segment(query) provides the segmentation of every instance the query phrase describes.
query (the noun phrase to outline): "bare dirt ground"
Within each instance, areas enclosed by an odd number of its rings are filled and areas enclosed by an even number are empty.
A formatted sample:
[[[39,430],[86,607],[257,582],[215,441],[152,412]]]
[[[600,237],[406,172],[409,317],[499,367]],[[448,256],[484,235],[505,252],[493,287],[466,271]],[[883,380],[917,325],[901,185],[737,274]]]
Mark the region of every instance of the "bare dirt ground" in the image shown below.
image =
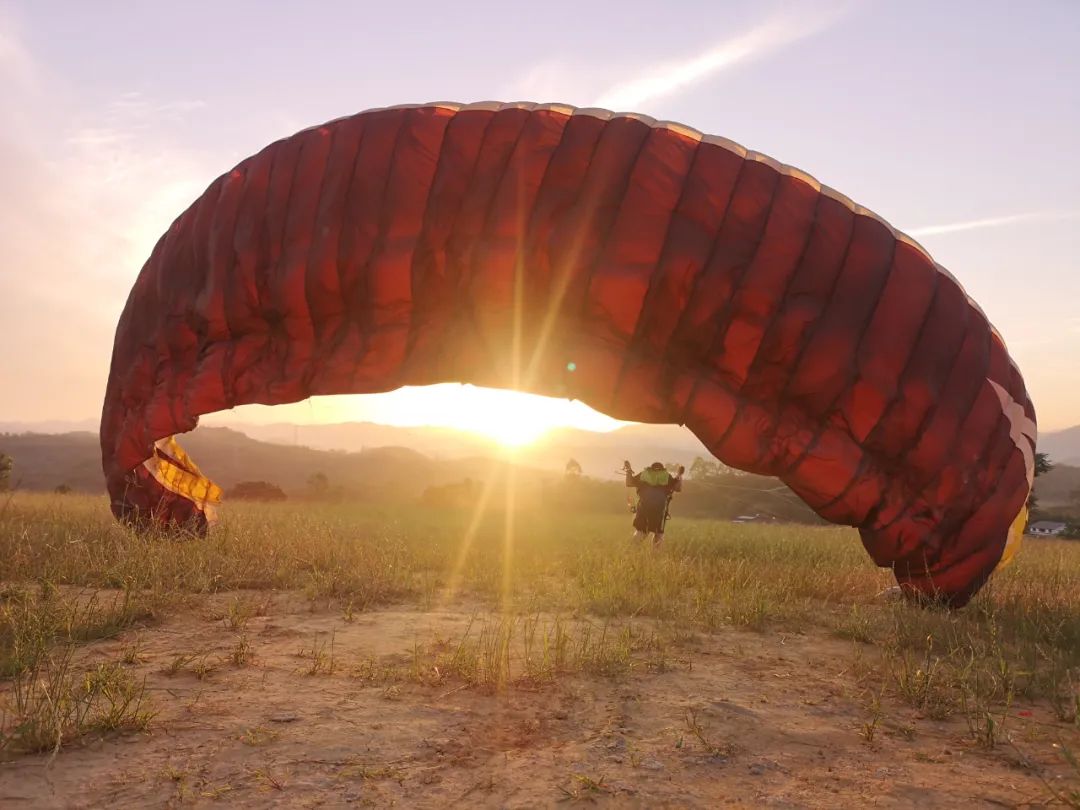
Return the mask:
[[[1050,797],[1043,782],[1066,771],[1052,744],[1059,732],[1047,710],[1014,703],[1009,720],[1017,746],[977,747],[962,716],[935,721],[885,697],[874,710],[871,651],[816,630],[801,634],[725,630],[681,639],[667,652],[666,666],[638,667],[623,675],[562,675],[547,685],[485,690],[425,669],[423,651],[462,636],[471,618],[468,604],[448,610],[386,609],[348,616],[332,605],[315,606],[297,594],[254,594],[262,610],[246,621],[247,661],[236,665],[238,630],[222,618],[232,594],[205,599],[156,625],[83,647],[84,664],[128,658],[131,670],[144,677],[156,717],[148,732],[79,741],[54,755],[23,756],[0,765],[0,807],[199,807],[219,804],[248,807],[537,807],[581,803],[626,807],[781,806],[951,807],[1040,805]]]

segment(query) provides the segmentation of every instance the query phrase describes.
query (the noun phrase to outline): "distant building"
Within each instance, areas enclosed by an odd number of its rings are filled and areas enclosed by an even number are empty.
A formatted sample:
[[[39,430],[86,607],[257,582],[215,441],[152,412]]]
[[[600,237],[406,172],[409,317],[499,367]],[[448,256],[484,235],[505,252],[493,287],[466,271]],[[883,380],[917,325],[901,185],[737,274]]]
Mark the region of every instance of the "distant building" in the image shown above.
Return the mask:
[[[1028,525],[1028,533],[1037,536],[1055,536],[1063,534],[1067,528],[1067,524],[1063,522],[1049,521],[1038,521]]]
[[[731,522],[741,524],[750,523],[775,522],[776,519],[770,515],[765,515],[758,513],[760,514],[748,515],[741,515],[733,518]]]

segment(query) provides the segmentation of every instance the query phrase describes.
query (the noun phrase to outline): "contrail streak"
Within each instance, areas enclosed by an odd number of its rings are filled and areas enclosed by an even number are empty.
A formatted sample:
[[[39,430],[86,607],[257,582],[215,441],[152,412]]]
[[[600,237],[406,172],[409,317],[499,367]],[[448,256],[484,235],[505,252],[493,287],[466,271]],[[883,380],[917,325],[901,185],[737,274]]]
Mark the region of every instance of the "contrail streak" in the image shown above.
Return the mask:
[[[1061,220],[1073,220],[1080,219],[1080,210],[1046,211],[1031,212],[952,223],[922,227],[907,231],[909,236],[918,237],[946,234],[965,231],[998,227],[1029,222],[1047,222]]]
[[[776,16],[687,60],[655,65],[637,77],[611,87],[596,100],[596,106],[614,110],[631,110],[648,101],[671,94],[738,64],[818,33],[836,23],[849,7],[845,4],[822,12],[819,8],[813,18],[803,15],[788,14]]]

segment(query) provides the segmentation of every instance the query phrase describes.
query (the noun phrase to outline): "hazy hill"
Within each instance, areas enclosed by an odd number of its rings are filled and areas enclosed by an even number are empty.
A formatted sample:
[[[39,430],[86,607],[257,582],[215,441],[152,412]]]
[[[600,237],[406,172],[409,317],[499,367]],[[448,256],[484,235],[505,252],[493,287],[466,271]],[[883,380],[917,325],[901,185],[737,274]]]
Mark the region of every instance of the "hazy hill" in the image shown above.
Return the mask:
[[[104,491],[99,439],[95,432],[73,432],[54,434],[36,433],[0,434],[0,451],[15,460],[11,476],[12,484],[22,489],[39,490],[50,490],[64,484],[80,491],[100,493]]]
[[[502,458],[517,464],[560,473],[570,457],[575,458],[589,477],[617,479],[623,459],[629,459],[637,469],[655,460],[689,465],[696,456],[710,457],[709,453],[688,429],[673,425],[632,425],[605,433],[566,428],[553,431],[534,444],[510,451],[493,439],[474,433],[441,427],[403,427],[364,422],[321,424],[296,424],[288,423],[254,424],[227,421],[227,413],[212,417],[214,426],[227,428],[261,442],[316,450],[358,453],[380,447],[409,448],[435,461],[474,457]],[[1080,467],[1080,430],[1079,426],[1039,435],[1039,451],[1048,453],[1054,463]],[[96,432],[96,419],[66,422],[20,423],[0,423],[0,433],[26,433],[50,434],[87,431]],[[204,424],[196,433],[214,429]]]
[[[290,497],[309,495],[308,478],[319,472],[327,477],[332,495],[391,503],[414,502],[418,496],[468,507],[477,501],[483,483],[491,484],[491,504],[505,503],[511,470],[515,484],[514,502],[519,506],[542,505],[569,511],[625,512],[627,492],[620,481],[565,477],[562,473],[566,457],[602,459],[613,475],[621,445],[614,436],[589,448],[570,444],[578,431],[567,431],[546,451],[559,471],[545,471],[503,459],[474,456],[452,460],[432,459],[408,447],[369,447],[360,452],[334,451],[264,442],[227,428],[202,427],[182,437],[182,443],[208,475],[227,490],[241,481],[264,480],[281,487]],[[61,485],[93,494],[105,491],[97,435],[87,431],[58,434],[0,434],[0,451],[15,459],[13,480],[20,489],[49,491]],[[688,481],[673,510],[674,514],[719,517],[761,513],[788,520],[819,522],[806,505],[772,479],[731,475],[706,483]],[[665,448],[659,459],[694,448]],[[383,437],[401,438],[392,432]]]
[[[1073,493],[1080,493],[1080,467],[1063,464],[1055,464],[1051,471],[1037,478],[1035,488],[1039,501],[1040,510],[1045,511],[1063,507],[1080,506]]]
[[[370,448],[391,446],[408,448],[434,459],[456,458],[486,454],[498,449],[498,444],[478,435],[446,428],[430,427],[403,427],[364,422],[328,424],[305,424],[277,423],[265,424],[225,423],[226,427],[260,441],[279,445],[302,446],[318,450],[349,452],[361,452]]]
[[[575,458],[589,477],[617,479],[623,458],[628,458],[639,469],[654,459],[689,464],[696,455],[709,455],[688,430],[666,427],[632,426],[607,434],[570,429],[555,431],[538,444],[509,452],[498,443],[473,434],[442,428],[407,428],[365,423],[349,423],[334,425],[282,425],[244,426],[242,430],[203,426],[181,437],[181,443],[208,474],[227,489],[242,480],[264,478],[293,493],[304,491],[308,477],[322,471],[333,484],[354,492],[374,487],[394,489],[412,495],[430,485],[489,477],[492,465],[511,465],[561,475],[569,458]],[[27,433],[0,435],[0,450],[15,459],[14,480],[26,489],[51,489],[63,484],[80,491],[99,492],[104,488],[97,434],[81,431],[55,434]]]
[[[477,457],[447,461],[434,460],[406,447],[375,447],[360,453],[338,452],[260,442],[230,429],[201,427],[181,439],[184,446],[206,472],[226,489],[243,480],[264,479],[281,486],[288,494],[304,493],[309,477],[321,471],[334,487],[340,487],[355,495],[413,498],[429,486],[461,481],[465,478],[486,479],[492,475],[493,462]],[[98,435],[87,432],[59,434],[0,434],[0,450],[15,460],[12,478],[19,487],[32,490],[50,490],[62,484],[85,492],[104,492]]]
[[[207,431],[226,428],[261,442],[315,450],[360,453],[376,448],[393,447],[408,448],[434,461],[481,457],[503,459],[519,465],[561,473],[570,457],[577,460],[585,474],[591,477],[617,479],[624,458],[630,460],[637,469],[655,460],[679,463],[689,466],[696,456],[710,457],[708,452],[688,429],[671,425],[632,425],[607,433],[566,428],[553,431],[534,444],[510,450],[493,439],[474,433],[441,427],[403,427],[364,422],[325,424],[302,424],[282,423],[263,424],[229,423],[219,416],[213,420],[214,427],[203,425],[182,442],[185,446]],[[67,434],[97,431],[97,423],[91,419],[80,422],[0,423],[0,433]],[[49,439],[43,435],[34,446],[49,446]],[[223,440],[220,444],[234,448],[236,440]],[[97,443],[84,436],[80,443]],[[201,454],[192,449],[201,464]]]
[[[1049,454],[1050,458],[1053,463],[1080,466],[1080,424],[1071,428],[1040,435],[1038,442],[1038,450]]]
[[[54,434],[80,432],[89,432],[96,433],[99,428],[99,420],[94,418],[88,418],[79,420],[51,420],[31,422],[19,421],[0,421],[0,434],[11,433],[19,434],[26,433]]]
[[[494,440],[473,433],[438,427],[401,427],[362,422],[302,425],[283,423],[261,425],[229,424],[230,428],[260,441],[325,450],[356,452],[380,446],[408,447],[434,459],[450,459],[473,456],[504,457],[518,464],[561,473],[570,457],[577,459],[586,475],[599,478],[618,478],[623,459],[629,459],[637,469],[655,460],[690,465],[695,456],[710,457],[707,451],[688,429],[669,425],[633,425],[607,433],[573,429],[553,430],[536,443],[510,451]]]
[[[576,458],[588,478],[617,480],[622,459],[629,458],[638,469],[655,459],[689,464],[696,455],[709,455],[689,431],[672,426],[633,425],[606,434],[570,429],[554,431],[535,445],[517,449],[511,456],[498,443],[473,434],[442,428],[407,428],[366,423],[243,426],[244,432],[230,428],[202,426],[180,440],[209,475],[227,489],[241,481],[262,479],[272,482],[294,496],[305,493],[310,476],[323,472],[332,486],[354,497],[393,500],[413,500],[427,489],[470,480],[500,482],[512,465],[520,482],[539,487],[541,480],[559,481],[567,459]],[[0,451],[15,459],[13,481],[26,490],[50,490],[63,484],[79,491],[99,493],[104,490],[97,433],[79,431],[53,434],[40,433],[0,434]],[[714,512],[725,502],[721,512],[761,511],[803,520],[812,516],[787,503],[790,493],[754,495],[773,488],[776,482],[755,478],[731,483],[729,493],[687,491],[680,499],[682,512]],[[1053,470],[1036,481],[1041,512],[1068,510],[1080,488],[1080,467],[1062,463],[1068,443],[1080,428],[1046,436],[1039,444],[1056,463]],[[606,486],[586,499],[622,504],[624,494]]]

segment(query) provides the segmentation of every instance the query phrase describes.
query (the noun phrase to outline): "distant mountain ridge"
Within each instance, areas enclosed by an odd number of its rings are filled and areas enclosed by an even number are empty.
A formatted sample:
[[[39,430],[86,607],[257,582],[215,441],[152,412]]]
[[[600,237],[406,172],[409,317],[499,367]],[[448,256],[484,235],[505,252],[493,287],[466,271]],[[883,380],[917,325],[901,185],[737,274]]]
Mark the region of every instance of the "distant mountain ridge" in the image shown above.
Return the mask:
[[[323,441],[363,440],[444,442],[439,446],[448,453],[455,446],[463,454],[454,458],[432,458],[413,447],[390,445],[375,447],[364,444],[361,450],[323,449],[259,440],[231,428],[202,426],[182,437],[182,443],[209,476],[227,490],[243,481],[265,480],[281,488],[291,497],[309,494],[309,480],[317,473],[324,475],[331,489],[355,500],[402,504],[415,501],[428,490],[471,481],[493,483],[495,493],[505,493],[508,479],[535,495],[562,478],[567,458],[576,458],[592,479],[619,479],[618,465],[625,454],[640,469],[652,459],[686,461],[706,453],[687,431],[685,436],[649,426],[631,426],[604,435],[572,430],[554,432],[549,438],[550,445],[539,445],[514,455],[501,455],[497,445],[478,437],[452,437],[443,429],[390,428],[380,425],[350,424],[343,433],[334,429],[342,426],[316,426]],[[18,489],[48,491],[64,486],[84,493],[103,494],[105,490],[98,436],[95,432],[78,431],[65,433],[0,433],[0,451],[14,458],[12,481]],[[711,515],[743,514],[748,503],[757,511],[786,510],[789,519],[814,522],[815,518],[791,493],[779,494],[770,479],[750,477],[733,490],[724,489],[711,492],[708,482],[692,499],[691,492],[703,486],[691,481],[679,504],[682,510]],[[1055,460],[1054,470],[1037,480],[1041,511],[1051,514],[1075,508],[1075,493],[1080,490],[1080,468]],[[621,484],[586,480],[581,483],[595,502],[608,505],[623,503]],[[268,435],[275,436],[291,426],[266,426]]]
[[[623,459],[628,459],[638,468],[656,460],[689,465],[697,455],[708,457],[708,452],[688,429],[671,425],[632,425],[607,433],[569,428],[552,430],[533,444],[510,449],[495,440],[477,433],[436,426],[398,426],[367,422],[312,424],[281,423],[255,424],[228,421],[228,414],[216,414],[204,421],[196,432],[210,428],[226,428],[262,442],[317,450],[359,453],[373,448],[393,446],[411,449],[437,461],[471,457],[494,457],[533,467],[561,472],[571,456],[578,461],[586,475],[601,478],[618,478]],[[81,432],[97,433],[97,420],[25,422],[0,422],[0,434],[59,434]],[[193,446],[193,457],[202,463]],[[190,438],[183,438],[181,444],[188,445]]]
[[[1039,436],[1038,451],[1048,453],[1053,463],[1064,464],[1075,466],[1080,466],[1080,424],[1067,429],[1047,433]]]
[[[91,418],[77,420],[49,420],[28,422],[24,421],[12,421],[6,422],[0,421],[0,434],[19,434],[26,433],[49,434],[59,434],[77,432],[98,432],[100,420]]]
[[[199,453],[200,436],[209,430],[224,429],[270,445],[340,453],[361,453],[378,448],[393,447],[410,449],[436,463],[468,458],[495,458],[542,470],[561,472],[570,458],[577,460],[586,475],[597,478],[617,478],[623,460],[628,458],[637,469],[655,460],[690,465],[696,456],[711,457],[707,450],[688,429],[679,426],[634,424],[605,433],[569,428],[555,429],[533,444],[518,448],[506,448],[494,439],[475,433],[436,426],[397,426],[366,422],[311,424],[276,423],[254,424],[227,421],[228,414],[217,414],[182,440],[199,463],[206,463]],[[75,445],[97,454],[97,420],[81,420],[40,422],[0,422],[0,434],[86,434]],[[1038,451],[1048,453],[1054,464],[1080,466],[1080,425],[1040,435]]]
[[[689,465],[696,456],[710,457],[706,449],[688,429],[670,425],[631,425],[606,433],[569,428],[553,430],[534,443],[516,448],[506,448],[497,441],[478,434],[441,427],[404,427],[365,422],[298,425],[287,423],[252,425],[229,423],[229,428],[264,442],[349,452],[358,452],[375,447],[392,445],[411,448],[433,459],[448,459],[480,455],[501,458],[536,468],[561,472],[570,457],[578,461],[586,475],[599,478],[616,478],[624,458],[630,460],[637,468],[656,460]]]
[[[211,478],[227,489],[244,480],[268,480],[293,495],[305,492],[310,477],[321,472],[333,487],[342,487],[353,493],[367,493],[392,499],[413,498],[429,486],[459,482],[465,478],[484,479],[503,466],[483,458],[462,458],[451,461],[433,460],[410,448],[396,447],[370,448],[361,453],[336,452],[261,442],[229,428],[201,427],[183,437],[183,445]],[[12,481],[23,490],[50,490],[63,485],[82,492],[99,493],[105,492],[98,435],[86,431],[57,434],[0,434],[0,451],[14,458]]]

